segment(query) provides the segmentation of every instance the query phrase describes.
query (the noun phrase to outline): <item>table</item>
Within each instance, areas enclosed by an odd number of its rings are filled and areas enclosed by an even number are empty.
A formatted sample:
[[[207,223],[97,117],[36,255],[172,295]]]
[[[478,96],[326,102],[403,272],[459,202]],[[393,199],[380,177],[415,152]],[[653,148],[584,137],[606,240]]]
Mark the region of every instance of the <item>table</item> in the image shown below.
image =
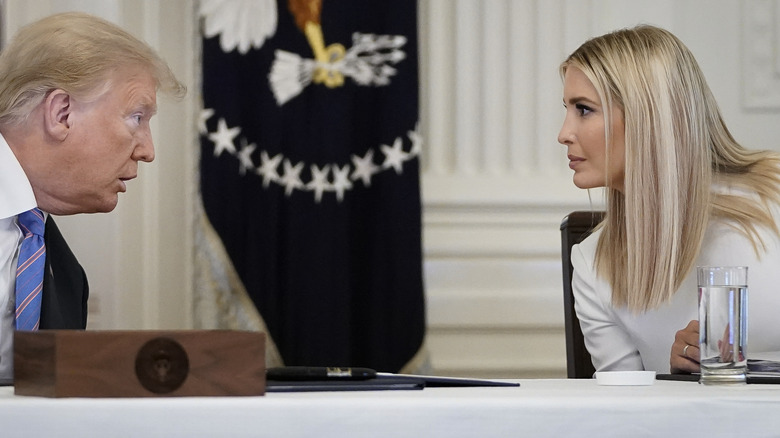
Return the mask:
[[[628,437],[645,436],[744,437],[780,436],[780,385],[745,385],[737,387],[711,387],[692,382],[657,381],[651,386],[600,386],[593,380],[519,379],[520,387],[428,388],[421,391],[324,392],[316,393],[269,393],[262,397],[222,397],[95,399],[77,398],[61,399],[15,396],[11,387],[0,387],[0,437],[19,437],[20,421],[30,420],[28,436],[79,437],[306,437],[508,437],[573,436]]]

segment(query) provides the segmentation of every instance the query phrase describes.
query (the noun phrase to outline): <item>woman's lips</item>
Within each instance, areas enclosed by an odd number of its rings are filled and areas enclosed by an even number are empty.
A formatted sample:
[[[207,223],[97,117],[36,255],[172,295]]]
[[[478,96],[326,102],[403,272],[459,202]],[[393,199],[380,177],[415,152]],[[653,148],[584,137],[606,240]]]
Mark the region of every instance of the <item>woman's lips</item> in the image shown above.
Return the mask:
[[[568,155],[569,162],[569,166],[571,169],[575,169],[575,168],[578,164],[579,163],[585,161],[585,159],[577,156],[572,155]]]

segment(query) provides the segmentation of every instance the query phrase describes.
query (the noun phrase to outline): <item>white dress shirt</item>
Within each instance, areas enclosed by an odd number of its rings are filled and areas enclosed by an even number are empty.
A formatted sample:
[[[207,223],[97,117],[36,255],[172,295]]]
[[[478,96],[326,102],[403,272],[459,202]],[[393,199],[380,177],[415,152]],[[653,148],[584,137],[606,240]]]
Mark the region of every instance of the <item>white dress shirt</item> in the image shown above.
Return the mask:
[[[698,289],[695,267],[687,276],[670,301],[661,307],[637,315],[624,308],[614,308],[611,303],[611,288],[603,278],[597,276],[594,264],[597,242],[601,232],[597,231],[572,249],[571,259],[574,268],[572,284],[576,311],[583,331],[586,347],[591,354],[595,370],[653,370],[660,373],[669,373],[671,349],[677,331],[685,328],[691,320],[698,320]],[[750,240],[724,221],[711,221],[700,253],[694,266],[748,266],[748,329],[747,358],[755,357],[759,352],[780,352],[780,238],[770,230],[759,228],[760,235],[767,247],[766,251],[757,257]],[[773,214],[780,220],[780,209],[774,207]]]
[[[36,202],[31,185],[21,166],[2,135],[0,135],[0,384],[7,384],[12,382],[13,376],[13,343],[15,304],[15,274],[19,248],[23,235],[17,224],[17,218],[18,214],[36,207]]]

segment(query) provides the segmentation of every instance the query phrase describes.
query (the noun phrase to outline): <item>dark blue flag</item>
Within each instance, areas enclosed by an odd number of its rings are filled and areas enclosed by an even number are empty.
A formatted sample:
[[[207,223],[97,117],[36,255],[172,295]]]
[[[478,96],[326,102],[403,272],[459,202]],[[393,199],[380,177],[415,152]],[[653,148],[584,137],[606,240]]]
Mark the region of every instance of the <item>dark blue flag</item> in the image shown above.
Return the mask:
[[[418,64],[415,1],[307,0],[237,2],[226,0],[205,0],[201,3],[203,50],[200,186],[205,214],[286,365],[363,366],[393,372],[401,370],[422,349],[425,327],[422,269],[419,158],[422,141],[418,131]]]

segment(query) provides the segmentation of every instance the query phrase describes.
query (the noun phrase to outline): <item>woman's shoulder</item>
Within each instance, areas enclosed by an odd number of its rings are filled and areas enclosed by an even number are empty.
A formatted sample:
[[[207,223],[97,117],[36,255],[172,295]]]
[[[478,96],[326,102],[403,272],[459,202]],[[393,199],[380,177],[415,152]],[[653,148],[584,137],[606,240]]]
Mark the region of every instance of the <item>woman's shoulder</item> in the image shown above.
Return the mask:
[[[595,230],[588,236],[579,244],[580,249],[585,253],[596,255],[595,254],[598,242],[603,230],[601,227],[599,227]]]
[[[602,232],[602,228],[598,228],[579,243],[572,248],[572,262],[575,266],[582,263],[586,263],[589,269],[592,270],[594,263],[599,239]]]

